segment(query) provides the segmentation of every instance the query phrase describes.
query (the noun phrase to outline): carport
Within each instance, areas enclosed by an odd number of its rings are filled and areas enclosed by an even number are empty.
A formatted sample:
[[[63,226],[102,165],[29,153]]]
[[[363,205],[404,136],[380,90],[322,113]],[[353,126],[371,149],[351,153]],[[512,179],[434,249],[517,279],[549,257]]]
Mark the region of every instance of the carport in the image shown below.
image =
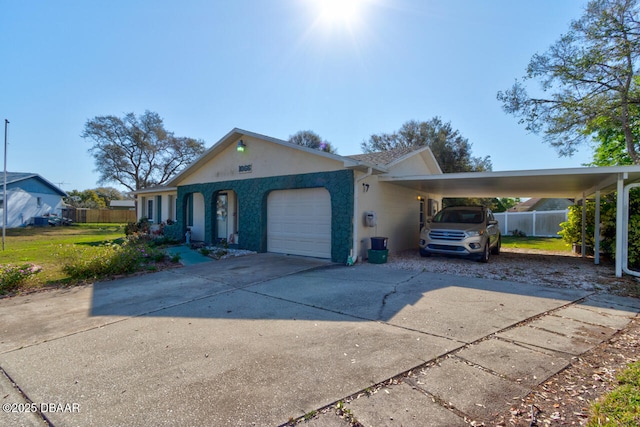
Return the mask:
[[[628,268],[627,240],[628,236],[628,211],[629,207],[628,192],[631,187],[640,186],[640,166],[616,166],[614,167],[597,167],[489,172],[456,173],[422,176],[380,176],[380,181],[388,182],[445,197],[516,197],[571,198],[576,201],[594,198],[596,203],[594,263],[599,264],[600,230],[600,196],[617,191],[616,240],[616,254],[623,254],[616,257],[615,266],[616,276],[621,277],[623,272],[640,277],[640,272],[633,271]],[[585,255],[585,225],[586,211],[583,204],[582,254]]]

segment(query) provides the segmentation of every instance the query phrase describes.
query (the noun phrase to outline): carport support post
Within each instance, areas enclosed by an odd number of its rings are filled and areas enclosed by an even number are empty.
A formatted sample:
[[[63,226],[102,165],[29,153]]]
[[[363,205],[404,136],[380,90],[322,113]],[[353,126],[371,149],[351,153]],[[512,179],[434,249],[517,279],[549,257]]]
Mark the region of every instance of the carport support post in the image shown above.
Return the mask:
[[[600,250],[600,233],[601,235],[600,228],[600,190],[597,190],[595,194],[595,208],[594,241],[594,264],[598,265],[600,262],[599,252]]]
[[[624,229],[624,217],[623,213],[624,209],[623,203],[624,195],[624,181],[626,173],[624,174],[618,174],[617,185],[616,210],[616,247],[615,270],[616,277],[622,277],[623,253],[623,232],[627,232]]]
[[[586,258],[586,220],[587,214],[586,197],[584,191],[582,194],[582,226],[581,235],[582,239],[581,244],[581,256],[583,259]]]

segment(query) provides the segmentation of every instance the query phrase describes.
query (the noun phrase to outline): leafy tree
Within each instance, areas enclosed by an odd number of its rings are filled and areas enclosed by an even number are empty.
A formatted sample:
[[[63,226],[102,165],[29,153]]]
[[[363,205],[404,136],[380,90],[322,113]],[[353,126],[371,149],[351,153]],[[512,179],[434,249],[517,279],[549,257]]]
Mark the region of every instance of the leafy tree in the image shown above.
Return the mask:
[[[100,197],[96,191],[91,189],[82,191],[74,190],[68,192],[69,197],[65,200],[67,204],[71,206],[76,208],[80,208],[99,209],[107,207],[104,199]]]
[[[93,189],[89,189],[81,191],[75,190],[75,189],[68,193],[69,197],[64,200],[69,205],[78,208],[84,208],[97,209],[109,207],[112,200],[124,200],[131,197],[127,197],[118,190],[111,187],[101,187]]]
[[[326,152],[335,154],[337,151],[330,143],[324,140],[316,133],[310,130],[302,130],[289,137],[289,142],[299,145],[318,150]]]
[[[627,151],[625,139],[622,129],[614,124],[607,118],[598,118],[589,127],[595,131],[593,161],[586,166],[607,166],[632,165],[633,163]],[[633,121],[632,130],[633,136],[636,141],[640,140],[640,116],[636,115]]]
[[[110,202],[113,200],[119,200],[132,199],[131,195],[124,195],[118,190],[112,187],[99,187],[94,190],[98,196],[104,200],[106,207],[110,206]]]
[[[518,198],[495,198],[491,208],[493,212],[504,212],[520,203],[522,199]]]
[[[370,136],[369,140],[362,143],[361,147],[364,152],[386,151],[398,148],[418,147],[429,146],[444,173],[453,172],[490,171],[492,166],[489,156],[482,158],[471,156],[471,145],[466,138],[462,137],[458,131],[453,129],[449,122],[445,123],[437,116],[427,121],[420,122],[413,120],[404,123],[399,130],[390,134],[375,134]]]
[[[147,111],[138,117],[131,112],[121,118],[113,116],[98,116],[86,122],[82,138],[93,140],[94,144],[90,150],[96,162],[96,169],[100,174],[99,183],[116,182],[133,191],[164,184],[175,174],[192,162],[196,157],[204,152],[204,145],[203,141],[185,137],[178,137],[164,128],[163,121],[157,113]]]
[[[497,99],[502,102],[504,111],[519,118],[529,131],[544,134],[544,140],[556,148],[561,156],[572,155],[579,145],[587,141],[591,132],[597,131],[598,121],[604,120],[622,132],[626,151],[633,164],[640,164],[638,141],[633,134],[633,109],[640,100],[636,70],[640,56],[640,21],[638,0],[590,0],[582,17],[572,22],[568,32],[562,36],[544,54],[535,54],[530,61],[523,81],[516,81],[510,89],[498,92]],[[530,79],[538,80],[541,85],[542,96],[529,96],[523,82]]]
[[[519,198],[443,198],[443,207],[476,205],[477,206],[484,206],[490,209],[495,213],[499,212],[503,212],[521,202]]]

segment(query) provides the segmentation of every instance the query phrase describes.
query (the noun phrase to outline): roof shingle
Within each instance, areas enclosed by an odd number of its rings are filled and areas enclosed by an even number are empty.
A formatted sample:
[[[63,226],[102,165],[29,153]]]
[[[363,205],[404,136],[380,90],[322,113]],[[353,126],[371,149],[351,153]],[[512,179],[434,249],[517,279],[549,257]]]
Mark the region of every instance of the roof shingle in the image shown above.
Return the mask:
[[[401,147],[390,150],[378,152],[367,153],[354,155],[345,156],[355,160],[373,164],[376,165],[387,165],[404,156],[418,149],[420,147]]]

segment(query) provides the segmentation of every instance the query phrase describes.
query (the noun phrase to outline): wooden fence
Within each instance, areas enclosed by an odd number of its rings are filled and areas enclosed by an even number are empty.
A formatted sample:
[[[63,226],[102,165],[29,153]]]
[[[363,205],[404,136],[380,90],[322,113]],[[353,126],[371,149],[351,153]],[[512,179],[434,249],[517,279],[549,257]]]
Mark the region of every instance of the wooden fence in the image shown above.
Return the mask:
[[[71,220],[77,223],[121,223],[136,222],[137,220],[135,210],[121,210],[99,209],[62,209],[62,216]]]

